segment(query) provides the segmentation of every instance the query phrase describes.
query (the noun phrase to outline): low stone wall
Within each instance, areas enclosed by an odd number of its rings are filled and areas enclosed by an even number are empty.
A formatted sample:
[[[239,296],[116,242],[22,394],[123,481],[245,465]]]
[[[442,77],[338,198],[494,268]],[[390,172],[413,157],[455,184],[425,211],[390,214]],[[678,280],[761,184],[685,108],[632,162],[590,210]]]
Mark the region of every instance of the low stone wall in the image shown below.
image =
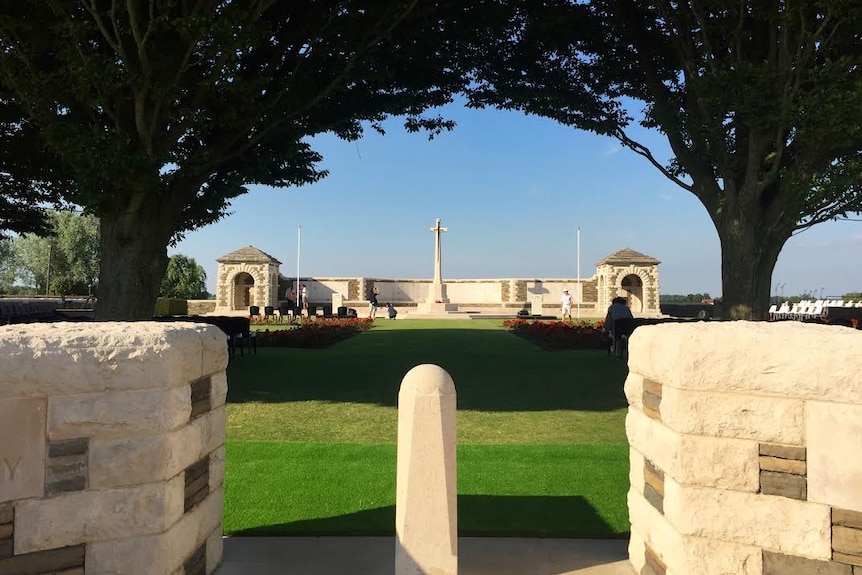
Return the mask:
[[[216,309],[216,300],[187,300],[188,310],[188,315],[202,315],[214,313]]]
[[[625,388],[630,406],[626,424],[630,444],[631,480],[628,502],[631,522],[630,559],[640,575],[860,575],[862,568],[862,333],[848,328],[794,323],[731,322],[706,323],[641,326],[630,339],[629,373]]]
[[[58,323],[19,325],[0,328],[0,540],[0,573],[87,575],[205,575],[213,572],[222,559],[221,520],[223,501],[225,410],[227,352],[223,332],[214,326],[187,323],[137,322],[133,323]]]

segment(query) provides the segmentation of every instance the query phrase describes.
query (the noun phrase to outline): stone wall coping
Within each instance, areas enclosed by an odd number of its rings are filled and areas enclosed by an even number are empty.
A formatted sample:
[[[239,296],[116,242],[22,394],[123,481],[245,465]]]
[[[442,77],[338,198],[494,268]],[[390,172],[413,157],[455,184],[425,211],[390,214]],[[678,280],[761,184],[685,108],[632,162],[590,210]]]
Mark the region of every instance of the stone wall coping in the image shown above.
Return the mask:
[[[837,402],[862,403],[862,338],[859,331],[844,327],[790,322],[727,321],[713,322],[673,323],[640,327],[633,333],[629,343],[629,370],[647,378],[678,389],[774,396],[820,401],[825,397]]]
[[[3,384],[0,388],[0,398],[57,396],[102,392],[106,390],[123,391],[174,387],[188,384],[191,380],[223,371],[228,359],[225,335],[219,328],[205,324],[182,322],[58,322],[11,325],[0,327],[0,370],[3,374]]]

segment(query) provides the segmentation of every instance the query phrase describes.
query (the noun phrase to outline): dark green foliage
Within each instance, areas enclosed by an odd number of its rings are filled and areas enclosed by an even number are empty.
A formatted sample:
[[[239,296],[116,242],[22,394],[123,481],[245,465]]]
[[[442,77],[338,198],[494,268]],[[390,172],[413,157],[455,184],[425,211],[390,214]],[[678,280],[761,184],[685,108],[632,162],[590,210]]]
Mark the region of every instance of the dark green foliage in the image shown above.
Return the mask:
[[[48,191],[62,190],[62,199],[84,207],[101,218],[102,271],[97,314],[101,320],[149,317],[168,262],[166,247],[190,230],[217,221],[227,213],[232,199],[246,192],[249,183],[285,187],[314,182],[326,174],[318,165],[322,157],[309,146],[308,137],[329,131],[349,140],[360,137],[365,126],[377,129],[388,115],[406,115],[406,129],[434,133],[452,126],[442,118],[422,116],[423,110],[447,103],[469,80],[463,45],[477,36],[476,28],[484,25],[479,4],[404,0],[244,2],[106,2],[58,0],[21,0],[0,6],[0,98],[11,116],[3,126],[24,126],[44,169]],[[15,182],[31,182],[26,154],[13,154]],[[35,197],[39,188],[34,184],[25,192]]]
[[[161,284],[160,296],[168,298],[191,299],[206,299],[208,295],[206,288],[206,274],[203,268],[193,258],[180,254],[171,257]]]
[[[862,37],[862,5],[848,0],[795,0],[767,3],[733,0],[634,2],[630,0],[549,1],[527,3],[511,24],[510,33],[493,38],[470,96],[471,105],[518,109],[619,139],[622,145],[643,156],[672,181],[697,196],[711,216],[722,244],[722,297],[729,317],[764,318],[768,307],[772,270],[783,245],[793,233],[819,223],[862,211]],[[631,114],[643,125],[665,134],[675,157],[666,165],[630,134]]]

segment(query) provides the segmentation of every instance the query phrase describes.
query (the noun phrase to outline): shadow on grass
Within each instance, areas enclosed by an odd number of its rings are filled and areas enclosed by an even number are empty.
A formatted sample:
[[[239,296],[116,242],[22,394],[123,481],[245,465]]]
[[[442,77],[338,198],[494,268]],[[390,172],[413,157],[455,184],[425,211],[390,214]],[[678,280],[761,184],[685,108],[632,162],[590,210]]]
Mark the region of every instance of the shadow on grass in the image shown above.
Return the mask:
[[[402,378],[414,366],[426,363],[438,364],[450,373],[458,391],[458,409],[485,411],[527,411],[560,410],[608,411],[625,408],[626,401],[622,390],[627,371],[626,364],[599,350],[545,351],[501,329],[400,329],[396,330],[374,330],[358,335],[327,349],[260,348],[256,355],[249,355],[230,362],[228,369],[228,403],[262,402],[319,401],[368,403],[394,407]]]
[[[609,526],[583,496],[515,496],[465,495],[458,495],[458,536],[519,537],[549,537],[625,539],[629,537],[629,532],[619,533]],[[232,532],[232,536],[365,536],[393,535],[395,531],[395,505],[324,518],[303,520],[280,524],[263,526]]]

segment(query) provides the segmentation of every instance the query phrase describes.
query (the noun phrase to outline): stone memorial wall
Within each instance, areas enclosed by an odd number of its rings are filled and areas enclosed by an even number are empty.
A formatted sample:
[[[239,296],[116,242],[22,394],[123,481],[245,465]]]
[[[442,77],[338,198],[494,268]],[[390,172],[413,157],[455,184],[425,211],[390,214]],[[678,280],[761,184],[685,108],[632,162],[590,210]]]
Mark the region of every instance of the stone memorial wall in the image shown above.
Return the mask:
[[[227,350],[223,333],[215,327],[198,324],[138,322],[130,323],[86,323],[17,324],[0,329],[0,573],[87,575],[207,575],[221,562],[226,380]]]
[[[629,373],[625,388],[629,404],[627,429],[630,445],[630,488],[628,501],[631,525],[630,558],[639,575],[862,575],[862,333],[849,328],[791,322],[700,322],[640,327],[630,339]]]

